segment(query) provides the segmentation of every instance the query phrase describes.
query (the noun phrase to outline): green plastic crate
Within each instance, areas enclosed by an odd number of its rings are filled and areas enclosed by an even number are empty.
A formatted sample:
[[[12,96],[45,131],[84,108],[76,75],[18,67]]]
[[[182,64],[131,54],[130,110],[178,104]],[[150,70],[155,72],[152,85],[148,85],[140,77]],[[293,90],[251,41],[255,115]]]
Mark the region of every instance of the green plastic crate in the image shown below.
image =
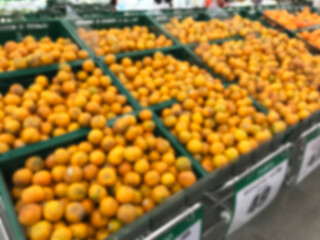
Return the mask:
[[[54,41],[60,37],[68,38],[72,40],[80,49],[83,49],[81,42],[70,33],[65,25],[62,21],[56,20],[42,20],[40,21],[23,21],[6,23],[0,24],[0,45],[4,45],[6,42],[11,40],[16,41],[20,41],[26,36],[30,35],[34,37],[38,40],[43,37],[48,36]],[[0,74],[0,82],[10,77],[19,77],[28,74],[45,72],[49,69],[58,69],[59,63],[55,63],[49,65],[23,69],[22,70],[8,71]],[[73,62],[69,62],[70,65],[75,64],[80,61],[75,61]],[[14,82],[14,78],[12,83]]]
[[[95,54],[85,43],[80,37],[77,32],[77,28],[82,27],[88,29],[103,29],[116,28],[133,27],[134,25],[145,26],[149,29],[149,31],[153,33],[158,36],[159,35],[164,35],[173,42],[172,48],[176,44],[175,39],[170,35],[161,29],[150,17],[145,15],[127,16],[117,14],[106,17],[102,17],[79,19],[71,19],[66,21],[66,25],[74,37],[78,39],[78,41],[82,43],[81,45],[84,46],[87,51],[91,53],[93,57]],[[116,54],[116,56],[120,55],[120,56],[128,54],[133,55],[137,53],[147,52],[151,50],[147,50],[145,51],[135,51],[120,53]],[[166,47],[162,48],[154,48],[160,50],[166,49]]]
[[[171,48],[163,49],[161,52],[165,55],[171,55],[176,58],[183,61],[186,61],[193,65],[196,65],[201,68],[205,68],[207,69],[209,73],[211,73],[210,69],[204,64],[200,61],[197,58],[193,52],[187,48],[186,48],[182,46],[177,46]],[[129,57],[134,61],[137,61],[142,59],[147,56],[153,56],[153,54],[158,51],[156,50],[150,50],[152,51],[144,52]],[[163,107],[161,106],[166,106],[167,104],[171,104],[171,101],[165,101],[165,102],[149,106],[150,109],[158,109]],[[111,76],[116,80],[118,85],[120,85],[122,89],[127,89],[124,85],[110,69],[109,71]],[[129,90],[126,90],[128,95],[132,96],[129,98],[135,99],[135,101],[140,107],[138,108],[142,109],[142,108],[139,103],[131,94]],[[125,57],[127,57],[127,55],[123,55],[125,56],[118,56],[117,59],[118,64]],[[102,56],[100,59],[100,63],[106,67],[107,67],[104,62]],[[174,99],[172,99],[173,101],[174,103]]]
[[[314,7],[300,5],[294,6],[296,5],[284,5],[286,6],[279,5],[277,9],[280,10],[286,10],[290,13],[294,14],[301,11],[304,7],[308,7],[310,10],[310,12],[320,14],[320,10]],[[281,30],[287,32],[294,33],[303,30],[307,30],[310,28],[300,28],[295,30],[291,30],[287,28],[278,22],[276,20],[272,19],[265,14],[264,11],[269,9],[265,9],[262,11],[260,11],[258,12],[262,14],[262,18],[267,20],[268,22],[277,27]],[[313,25],[313,27],[316,26],[318,25]]]
[[[195,190],[197,183],[195,185],[185,189],[174,195],[169,199],[148,213],[145,214],[134,222],[126,226],[106,239],[111,240],[118,240],[135,239],[139,237],[144,236],[157,229],[162,225],[183,211],[188,206],[187,201],[187,195]],[[0,163],[0,194],[6,207],[6,213],[12,229],[15,235],[15,239],[21,240],[25,239],[12,204],[9,191],[12,185],[11,178],[14,171],[23,166],[27,157],[38,155],[44,157],[51,153],[58,147],[63,147],[80,142],[86,139],[86,134],[71,141],[66,141],[62,142],[57,146],[55,146],[48,144],[46,149],[37,149],[35,148],[23,155],[13,157]],[[200,181],[203,175],[198,162],[192,162],[192,168]],[[156,124],[156,128],[154,132],[156,136],[160,136],[166,138],[166,136],[158,125],[157,119],[154,120]],[[176,155],[180,156],[184,154],[177,148],[171,138],[167,138],[171,145],[175,150]],[[111,127],[116,119],[113,119],[108,121],[107,125]],[[197,196],[197,201],[200,201],[201,195]],[[137,115],[136,111],[133,115]],[[204,184],[203,180],[200,184]]]
[[[76,140],[84,136],[88,133],[89,129],[88,128],[84,128],[60,136],[51,138],[47,140],[32,144],[6,152],[0,155],[0,163],[15,158],[28,155],[32,152],[45,150],[51,147],[57,146],[65,142],[71,142]],[[46,75],[51,82],[53,76],[58,72],[54,67],[48,67],[42,71],[29,72],[17,77],[18,76],[8,76],[1,79],[0,84],[0,93],[5,94],[10,87],[14,83],[18,83],[26,87],[32,84],[36,76],[39,74]],[[138,109],[137,108],[134,103],[121,88],[119,88],[115,80],[111,76],[112,84],[116,86],[120,93],[127,97],[127,104],[131,105],[134,109]],[[82,61],[81,61],[71,65],[73,72],[81,70],[81,65]],[[101,67],[101,68],[106,75],[110,76],[108,69]],[[95,60],[96,66],[100,67],[100,66],[99,62]]]

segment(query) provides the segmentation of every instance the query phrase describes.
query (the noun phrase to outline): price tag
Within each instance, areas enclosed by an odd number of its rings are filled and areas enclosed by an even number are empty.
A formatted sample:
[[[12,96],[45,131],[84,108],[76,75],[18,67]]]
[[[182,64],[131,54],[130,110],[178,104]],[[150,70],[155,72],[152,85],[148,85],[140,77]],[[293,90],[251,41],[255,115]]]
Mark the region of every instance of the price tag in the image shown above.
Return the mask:
[[[152,233],[152,234],[145,238],[145,240],[185,240],[202,240],[202,233],[203,217],[204,211],[203,207],[199,202],[187,210],[180,215],[175,218],[159,229]]]
[[[320,133],[319,126],[317,125],[306,132],[301,136],[305,138],[305,148],[304,152],[302,156],[300,167],[298,175],[296,182],[297,184],[304,180],[304,179],[316,169],[319,167],[320,163]]]
[[[261,165],[255,167],[252,172],[244,177],[236,183],[235,190],[232,220],[228,230],[227,236],[237,230],[267,207],[277,195],[285,178],[289,155],[288,147],[285,149],[280,149],[267,158]]]

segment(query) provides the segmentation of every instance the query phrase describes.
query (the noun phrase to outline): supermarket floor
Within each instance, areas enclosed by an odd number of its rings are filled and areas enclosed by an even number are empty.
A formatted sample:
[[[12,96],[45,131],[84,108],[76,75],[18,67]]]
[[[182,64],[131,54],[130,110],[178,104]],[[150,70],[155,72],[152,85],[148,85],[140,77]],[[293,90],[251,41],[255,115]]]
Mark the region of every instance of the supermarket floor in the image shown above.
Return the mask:
[[[284,190],[271,205],[251,222],[227,239],[228,240],[308,240],[320,240],[320,190],[319,186],[320,180],[320,168],[314,172],[297,187],[289,188],[285,188]]]

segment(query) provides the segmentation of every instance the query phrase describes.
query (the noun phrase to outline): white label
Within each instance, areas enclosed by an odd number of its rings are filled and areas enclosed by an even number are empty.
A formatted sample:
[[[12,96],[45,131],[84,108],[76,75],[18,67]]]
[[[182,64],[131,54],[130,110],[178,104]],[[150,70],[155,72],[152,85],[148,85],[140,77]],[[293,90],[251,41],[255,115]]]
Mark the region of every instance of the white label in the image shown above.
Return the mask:
[[[195,223],[187,230],[175,239],[178,240],[200,240],[201,238],[201,220],[200,220]]]
[[[320,165],[320,136],[318,136],[318,137],[310,141],[305,149],[304,157],[303,158],[301,167],[298,175],[297,182],[298,183],[299,183]]]
[[[261,212],[266,206],[268,206],[277,195],[283,182],[285,178],[288,161],[286,160],[276,166],[252,182],[236,193],[235,206],[233,218],[232,222],[229,228],[228,235],[232,233],[249,221],[255,216]]]
[[[9,240],[9,239],[8,235],[4,226],[4,224],[1,218],[0,219],[0,239],[3,240]]]

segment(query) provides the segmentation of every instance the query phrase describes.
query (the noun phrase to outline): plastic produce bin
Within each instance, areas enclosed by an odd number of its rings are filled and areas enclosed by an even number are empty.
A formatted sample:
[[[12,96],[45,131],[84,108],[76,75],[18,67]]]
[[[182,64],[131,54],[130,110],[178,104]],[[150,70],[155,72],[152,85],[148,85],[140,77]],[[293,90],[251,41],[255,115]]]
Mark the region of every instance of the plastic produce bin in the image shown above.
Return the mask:
[[[1,34],[0,44],[3,45],[10,40],[19,42],[25,37],[29,35],[33,36],[38,40],[43,37],[50,37],[54,41],[60,37],[68,38],[81,49],[83,49],[80,41],[71,34],[65,26],[63,22],[59,20],[33,20],[31,21],[8,22],[0,24],[0,36]],[[25,69],[4,72],[0,74],[0,81],[9,77],[29,75],[35,72],[45,72],[50,69],[58,69],[59,63],[54,63],[52,64],[43,66],[27,68]],[[69,62],[72,66],[75,63],[80,61],[78,59],[77,61]]]
[[[51,149],[63,143],[69,143],[83,137],[88,133],[89,129],[85,128],[56,137],[50,138],[47,140],[28,145],[24,147],[13,149],[0,155],[0,163],[12,159],[19,157],[25,156],[32,153],[37,151],[39,152],[44,151],[47,149]],[[33,71],[27,70],[22,74],[18,76],[16,75],[10,77],[10,73],[0,74],[1,78],[0,79],[0,93],[5,94],[13,83],[18,83],[26,87],[32,84],[34,80],[38,74],[45,75],[51,81],[53,76],[58,72],[54,66],[48,66],[41,69],[35,68]],[[118,87],[115,80],[111,78],[112,84],[116,86],[120,94],[122,94],[127,97],[127,104],[130,105],[135,109],[135,105],[131,102],[130,97],[128,98],[125,91],[124,93],[121,88]],[[81,61],[75,63],[71,65],[73,73],[81,69]],[[96,65],[102,69],[105,75],[111,76],[107,69],[100,67],[98,61],[95,61]]]
[[[201,180],[203,175],[198,162],[192,162],[192,166],[193,170],[197,176],[198,180],[194,185],[179,192],[171,196],[169,199],[134,221],[134,222],[124,227],[106,239],[111,240],[120,240],[135,239],[139,237],[147,235],[180,213],[190,205],[187,202],[187,197],[189,189],[197,185],[197,182]],[[57,147],[65,147],[69,145],[78,143],[86,139],[86,134],[84,134],[71,141],[61,141],[59,145],[55,145],[47,144],[47,149],[40,149],[34,148],[24,154],[7,159],[4,161],[0,162],[0,194],[6,207],[6,213],[16,239],[22,240],[25,239],[14,209],[9,191],[12,185],[11,178],[14,171],[23,166],[27,157],[33,156],[46,156],[54,151]],[[162,129],[158,127],[157,119],[154,119],[156,126],[154,133],[157,136],[166,138],[166,135],[162,131]],[[176,148],[175,143],[169,138],[167,138],[171,145],[174,149],[177,156],[183,155],[179,148]],[[115,120],[113,119],[107,122],[107,126],[112,126]],[[200,201],[200,196],[198,196],[198,200]],[[138,113],[132,113],[136,115]]]
[[[107,17],[100,17],[80,19],[70,19],[66,24],[74,37],[80,42],[81,42],[85,49],[93,55],[95,55],[92,49],[87,46],[77,33],[77,29],[80,27],[87,29],[100,29],[119,28],[132,27],[136,25],[140,26],[144,26],[148,28],[150,32],[155,34],[156,36],[163,35],[168,39],[172,40],[173,44],[171,47],[175,45],[175,41],[172,36],[163,31],[149,16],[144,15],[128,16],[124,16],[121,14],[112,15]],[[131,51],[129,52],[124,52],[116,54],[116,56],[133,56],[136,54],[145,51]],[[166,47],[161,48],[154,48],[158,50],[166,49]],[[149,50],[154,50],[153,48]]]

